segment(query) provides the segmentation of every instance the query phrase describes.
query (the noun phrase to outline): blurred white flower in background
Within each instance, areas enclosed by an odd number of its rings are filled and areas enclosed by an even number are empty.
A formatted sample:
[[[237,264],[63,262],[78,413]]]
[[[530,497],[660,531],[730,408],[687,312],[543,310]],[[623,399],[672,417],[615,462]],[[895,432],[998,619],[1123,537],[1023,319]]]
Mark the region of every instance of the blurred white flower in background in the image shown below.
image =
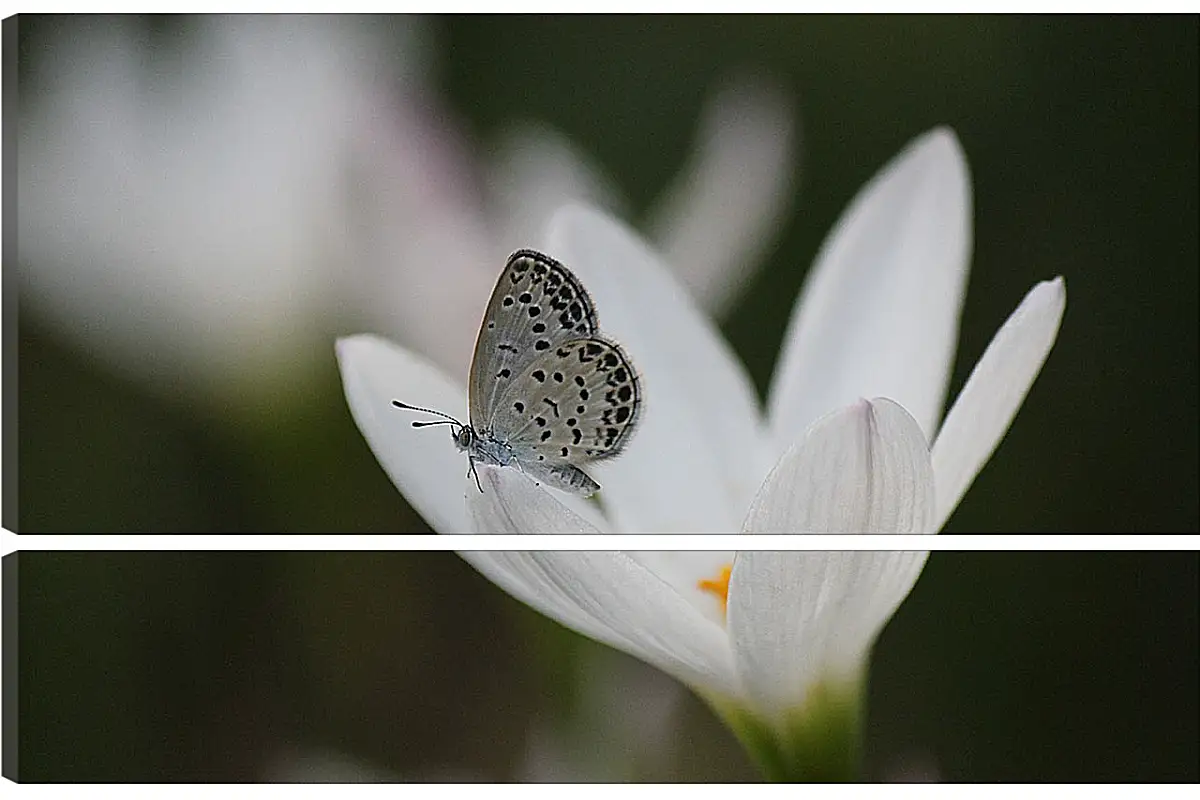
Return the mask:
[[[528,245],[550,211],[569,198],[621,206],[620,193],[561,136],[545,126],[519,121],[503,135],[497,160],[480,159],[428,86],[432,45],[419,17],[390,19],[239,15],[182,18],[176,27],[152,36],[136,17],[71,18],[33,57],[34,85],[19,128],[19,289],[39,315],[103,362],[172,395],[197,387],[218,398],[272,394],[327,358],[334,330],[368,327],[400,339],[452,370],[465,372],[471,343],[491,285],[511,250]],[[746,256],[770,242],[791,197],[792,112],[778,92],[741,80],[719,91],[706,113],[695,156],[652,220],[700,295],[719,307],[748,275]]]
[[[584,202],[617,211],[627,207],[619,188],[563,136],[543,124],[516,122],[501,133],[494,159],[482,162],[471,159],[466,144],[453,134],[454,128],[412,115],[395,127],[372,129],[365,144],[364,204],[371,219],[354,241],[362,248],[352,262],[359,272],[357,304],[369,312],[368,325],[377,332],[399,331],[396,337],[455,375],[466,375],[484,307],[509,253],[520,248],[547,249],[546,229],[553,212],[572,202]],[[726,309],[751,276],[782,225],[793,191],[793,113],[782,93],[762,81],[743,76],[729,79],[712,94],[703,116],[693,152],[681,173],[649,214],[651,234],[666,250],[668,265],[702,305],[715,312]]]
[[[19,223],[20,287],[35,309],[75,342],[110,365],[172,393],[199,385],[220,395],[239,382],[265,383],[318,360],[329,326],[326,318],[339,269],[349,255],[345,171],[355,138],[388,82],[419,81],[420,59],[403,59],[417,47],[419,32],[400,26],[382,28],[359,19],[251,15],[183,17],[178,29],[151,38],[142,19],[126,16],[71,17],[34,57],[35,88],[19,129]]]

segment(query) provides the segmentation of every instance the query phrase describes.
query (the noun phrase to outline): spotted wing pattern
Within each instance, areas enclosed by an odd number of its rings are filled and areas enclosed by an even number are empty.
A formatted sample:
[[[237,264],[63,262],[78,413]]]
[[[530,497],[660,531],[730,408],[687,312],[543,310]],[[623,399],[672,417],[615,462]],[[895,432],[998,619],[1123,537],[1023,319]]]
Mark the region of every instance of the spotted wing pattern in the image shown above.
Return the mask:
[[[528,372],[528,366],[570,340],[591,338],[599,330],[592,299],[575,276],[558,261],[532,250],[519,250],[510,256],[489,300],[477,340],[469,378],[470,416],[472,425],[478,430],[493,429],[501,398],[510,389],[519,371]]]
[[[638,375],[619,346],[599,335],[587,338],[570,340],[538,356],[500,394],[492,421],[492,436],[508,443],[516,459],[523,464],[554,466],[584,465],[617,455],[633,435],[641,407],[641,393]]]

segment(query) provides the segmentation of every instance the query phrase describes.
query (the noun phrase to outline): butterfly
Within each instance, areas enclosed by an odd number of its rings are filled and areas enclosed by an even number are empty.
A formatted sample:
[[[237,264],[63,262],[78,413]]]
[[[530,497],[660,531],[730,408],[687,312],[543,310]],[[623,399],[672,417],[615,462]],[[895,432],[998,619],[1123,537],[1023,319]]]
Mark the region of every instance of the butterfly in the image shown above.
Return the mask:
[[[392,400],[395,407],[442,416],[438,421],[413,421],[413,427],[450,424],[455,446],[468,455],[470,472],[482,493],[475,462],[501,467],[515,467],[539,483],[587,498],[601,488],[581,467],[617,456],[631,439],[639,420],[642,401],[639,375],[620,346],[600,333],[594,302],[576,276],[561,263],[535,250],[523,249],[511,254],[494,288],[478,334],[469,376],[469,425],[444,413]]]

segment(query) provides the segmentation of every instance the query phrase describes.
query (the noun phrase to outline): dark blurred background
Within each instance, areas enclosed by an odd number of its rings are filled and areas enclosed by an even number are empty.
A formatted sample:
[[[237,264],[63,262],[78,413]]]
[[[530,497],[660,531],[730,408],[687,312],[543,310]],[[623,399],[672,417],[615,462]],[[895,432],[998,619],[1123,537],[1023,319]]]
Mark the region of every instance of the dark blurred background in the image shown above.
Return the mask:
[[[700,701],[651,668],[567,631],[504,594],[452,553],[25,553],[18,554],[20,773],[23,780],[188,781],[299,780],[562,780],[743,781],[757,777],[736,742]],[[871,675],[865,773],[870,780],[1013,781],[1197,781],[1198,774],[1197,554],[1193,553],[936,553],[878,642]]]
[[[337,334],[386,329],[387,292],[381,317],[348,295],[316,308],[326,276],[346,261],[334,235],[376,198],[350,178],[345,197],[310,199],[305,189],[337,183],[333,151],[377,136],[309,128],[310,117],[271,117],[274,97],[315,98],[343,112],[385,98],[418,115],[421,147],[453,141],[482,174],[505,125],[530,119],[555,128],[620,190],[629,219],[640,224],[684,165],[712,88],[733,73],[761,76],[792,104],[795,180],[786,215],[721,326],[764,390],[792,304],[821,241],[860,186],[913,138],[939,124],[953,127],[971,164],[976,238],[951,397],[1001,323],[1036,281],[1064,274],[1069,300],[1059,340],[1008,435],[948,523],[948,532],[1197,532],[1197,22],[1195,17],[465,17],[389,20],[369,26],[388,67],[372,63],[370,92],[342,74],[346,54],[371,51],[321,17],[292,39],[314,54],[298,86],[244,83],[245,98],[223,102],[240,85],[219,71],[176,94],[214,34],[211,17],[124,18],[120,37],[56,17],[22,17],[4,66],[18,69],[19,117],[43,174],[103,175],[119,187],[142,186],[159,144],[198,139],[247,155],[243,194],[212,193],[191,207],[189,183],[157,185],[154,207],[103,217],[116,195],[94,191],[104,180],[63,182],[64,203],[39,203],[39,239],[25,235],[7,274],[17,273],[16,357],[16,492],[16,529],[25,532],[385,532],[426,530],[374,460],[346,410],[331,344]],[[503,594],[452,554],[20,554],[21,765],[25,780],[572,779],[747,780],[755,775],[729,735],[701,704],[656,672],[563,630]],[[880,640],[872,676],[867,775],[878,780],[1197,780],[1197,557],[1193,554],[937,554]],[[279,291],[224,296],[223,284],[270,260]],[[120,70],[86,69],[96,47],[128,44]],[[62,74],[69,69],[147,90],[132,99]],[[316,273],[286,274],[315,244],[331,244]],[[438,204],[458,172],[397,205]],[[159,208],[173,227],[162,241],[139,239]],[[255,59],[255,35],[229,44],[233,64]],[[117,276],[97,288],[82,271],[99,264]],[[206,162],[179,169],[208,191]],[[295,239],[292,230],[326,229],[334,239]],[[278,179],[288,186],[278,197],[254,191]],[[415,174],[438,174],[422,151]],[[304,204],[299,223],[276,210]],[[112,111],[118,123],[82,125]]]
[[[792,105],[795,183],[784,218],[722,326],[761,389],[765,389],[791,307],[820,242],[859,187],[913,138],[939,124],[955,129],[969,160],[974,187],[975,243],[951,398],[996,330],[1036,281],[1063,274],[1068,306],[1057,343],[1009,433],[948,524],[948,532],[1197,532],[1197,21],[1195,17],[467,16],[393,19],[369,26],[391,64],[369,66],[374,94],[354,101],[419,112],[422,146],[454,140],[482,173],[504,126],[529,120],[554,127],[624,194],[627,216],[636,224],[686,161],[706,97],[729,75],[759,75]],[[222,281],[275,257],[278,273],[312,249],[275,254],[293,240],[266,236],[300,190],[250,199],[218,192],[197,210],[185,204],[207,165],[188,162],[150,199],[180,231],[145,245],[143,217],[91,218],[148,175],[136,171],[158,145],[204,135],[218,154],[241,146],[255,170],[276,149],[309,147],[289,156],[295,172],[324,157],[320,135],[340,145],[339,132],[311,132],[286,115],[257,140],[234,126],[287,92],[247,83],[238,102],[221,103],[239,87],[205,51],[214,18],[124,18],[125,72],[86,69],[101,38],[76,18],[17,17],[21,124],[34,119],[18,160],[38,151],[41,178],[59,169],[73,177],[56,190],[86,208],[39,199],[37,225],[18,249],[17,394],[17,527],[24,531],[387,531],[424,529],[374,460],[347,411],[331,346],[335,335],[384,328],[400,314],[400,298],[378,289],[382,312],[368,317],[351,301],[333,309],[289,308],[273,323],[276,299],[300,297],[301,278],[264,297],[222,297]],[[320,17],[289,45],[313,54],[296,96],[336,105],[349,91],[335,79],[347,56],[370,51],[332,30],[343,18]],[[73,295],[87,269],[118,272],[137,257],[157,281],[176,263],[185,272],[183,301],[137,272]],[[206,229],[223,205],[250,201],[248,230]],[[247,17],[254,30],[228,47],[246,62],[278,21]],[[70,70],[146,90],[134,103],[116,91],[62,78]],[[295,226],[344,229],[342,198]],[[84,176],[106,168],[114,188],[83,197]],[[218,246],[199,275],[181,250]],[[419,255],[385,254],[396,271],[419,269]],[[372,208],[381,193],[350,192],[352,209]],[[110,112],[149,122],[81,125]],[[354,262],[333,252],[320,267],[347,273]],[[431,205],[442,187],[435,174],[434,187],[410,204]],[[161,314],[127,329],[125,316]],[[92,151],[105,135],[120,152]],[[83,166],[71,163],[71,145],[87,153]],[[407,230],[399,212],[380,226]],[[39,246],[63,230],[64,245]],[[85,213],[92,228],[73,231]],[[263,327],[237,330],[250,317]]]

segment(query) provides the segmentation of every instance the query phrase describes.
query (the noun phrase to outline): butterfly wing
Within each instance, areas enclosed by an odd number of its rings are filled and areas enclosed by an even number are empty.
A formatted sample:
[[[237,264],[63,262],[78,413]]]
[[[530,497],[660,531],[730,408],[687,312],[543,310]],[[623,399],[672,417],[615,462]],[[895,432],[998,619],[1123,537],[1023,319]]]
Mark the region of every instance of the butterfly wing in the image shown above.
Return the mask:
[[[490,429],[501,397],[511,388],[519,372],[529,373],[525,366],[571,339],[592,337],[599,330],[595,310],[590,297],[577,278],[558,261],[532,250],[519,250],[510,256],[490,298],[477,339],[469,380],[470,416],[472,425],[478,429]]]
[[[632,437],[642,409],[639,377],[620,347],[600,335],[586,338],[569,340],[536,357],[518,373],[499,396],[492,423],[492,436],[507,442],[518,462],[527,467],[539,466],[562,472],[569,478],[579,466],[616,456]]]

